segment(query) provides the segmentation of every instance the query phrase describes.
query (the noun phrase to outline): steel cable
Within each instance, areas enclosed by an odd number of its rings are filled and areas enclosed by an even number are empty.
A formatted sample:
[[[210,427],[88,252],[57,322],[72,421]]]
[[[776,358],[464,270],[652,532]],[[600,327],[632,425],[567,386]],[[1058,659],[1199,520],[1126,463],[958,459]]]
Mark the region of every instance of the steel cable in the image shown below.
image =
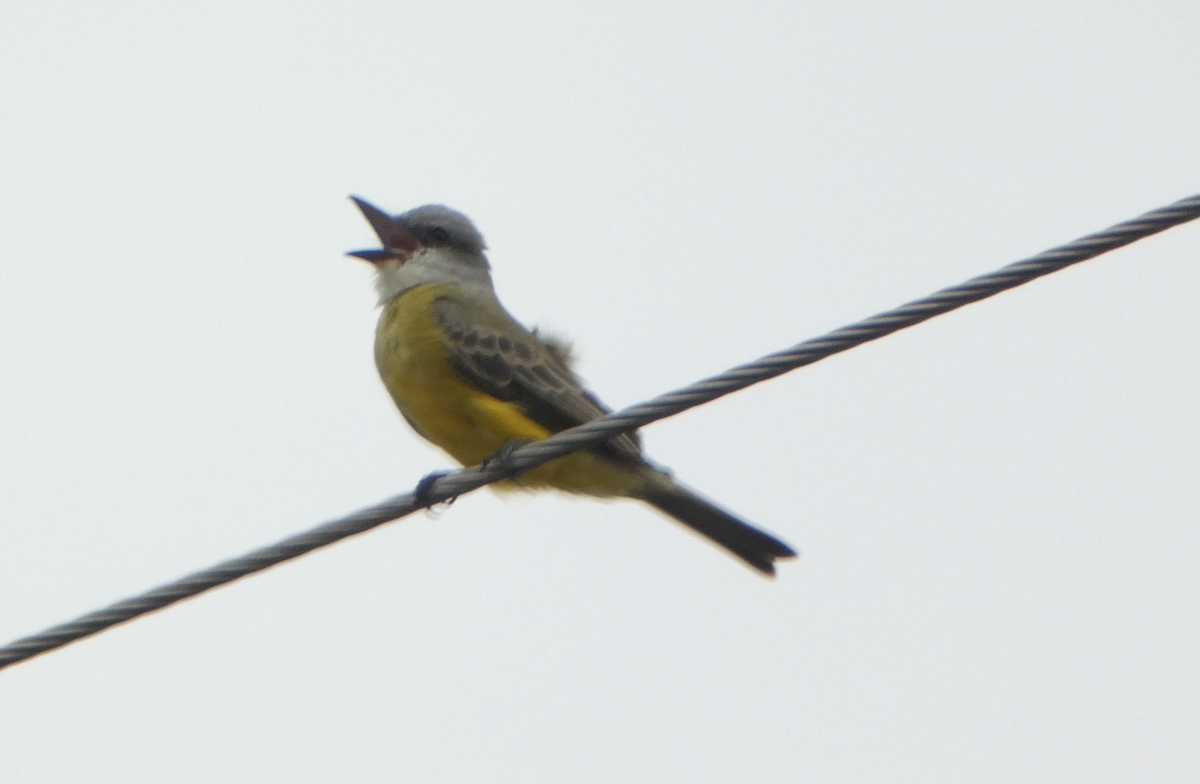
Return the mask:
[[[814,362],[980,300],[1186,222],[1200,217],[1200,195],[1196,195],[957,285],[725,372],[515,450],[504,460],[504,468],[469,468],[435,479],[418,502],[413,493],[407,493],[135,596],[0,648],[0,669],[95,633],[369,529],[569,453]]]

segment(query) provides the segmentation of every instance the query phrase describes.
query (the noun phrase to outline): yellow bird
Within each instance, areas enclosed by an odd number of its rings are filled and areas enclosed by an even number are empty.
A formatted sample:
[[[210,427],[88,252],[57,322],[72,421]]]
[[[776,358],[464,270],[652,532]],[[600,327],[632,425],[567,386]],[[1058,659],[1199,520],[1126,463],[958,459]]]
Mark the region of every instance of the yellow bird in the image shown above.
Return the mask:
[[[376,334],[375,355],[380,376],[400,411],[415,431],[465,466],[476,465],[516,441],[545,439],[554,433],[591,420],[609,412],[572,371],[567,347],[524,328],[502,307],[494,292],[482,235],[465,215],[440,205],[425,205],[393,217],[357,197],[352,197],[378,236],[383,249],[349,252],[375,266],[382,313]],[[596,497],[628,497],[646,502],[724,548],[764,574],[774,574],[774,560],[796,556],[790,546],[744,522],[696,494],[644,460],[637,435],[628,434],[551,461],[510,480],[523,489],[549,488]]]

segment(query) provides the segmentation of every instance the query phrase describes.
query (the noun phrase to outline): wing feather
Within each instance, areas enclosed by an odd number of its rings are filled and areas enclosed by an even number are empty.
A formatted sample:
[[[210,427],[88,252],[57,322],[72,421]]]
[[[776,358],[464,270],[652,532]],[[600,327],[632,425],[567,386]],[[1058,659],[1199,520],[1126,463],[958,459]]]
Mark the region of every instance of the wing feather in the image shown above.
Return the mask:
[[[433,302],[433,313],[448,340],[452,367],[463,379],[497,399],[516,403],[529,418],[553,433],[590,421],[610,411],[591,393],[587,390],[554,348],[514,321],[505,324],[503,332],[495,326],[481,323],[467,306],[448,297]],[[639,443],[635,434],[627,434],[610,439],[595,451],[608,457],[642,462]]]

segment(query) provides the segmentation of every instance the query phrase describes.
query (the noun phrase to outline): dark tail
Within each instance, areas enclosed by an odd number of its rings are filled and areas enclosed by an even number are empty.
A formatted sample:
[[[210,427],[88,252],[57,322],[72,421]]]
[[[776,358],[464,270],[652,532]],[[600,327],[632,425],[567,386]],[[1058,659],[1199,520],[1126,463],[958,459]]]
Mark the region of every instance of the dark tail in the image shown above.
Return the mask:
[[[643,500],[740,558],[753,568],[768,575],[775,575],[775,559],[796,557],[796,553],[789,546],[772,536],[747,524],[685,488],[673,483],[669,485],[664,484],[660,486],[652,486],[637,496]]]

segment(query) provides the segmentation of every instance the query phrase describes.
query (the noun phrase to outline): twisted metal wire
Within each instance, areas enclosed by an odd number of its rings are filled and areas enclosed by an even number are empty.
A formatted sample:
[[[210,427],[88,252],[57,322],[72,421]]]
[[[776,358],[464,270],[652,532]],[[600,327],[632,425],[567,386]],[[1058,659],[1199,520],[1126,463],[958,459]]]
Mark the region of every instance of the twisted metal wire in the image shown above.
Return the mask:
[[[865,343],[1178,225],[1200,217],[1200,195],[1196,195],[1056,248],[818,337],[704,380],[517,449],[504,462],[504,467],[464,469],[434,480],[418,500],[413,493],[405,493],[242,556],[224,562],[0,648],[1,669],[324,546],[507,477],[569,453]]]

